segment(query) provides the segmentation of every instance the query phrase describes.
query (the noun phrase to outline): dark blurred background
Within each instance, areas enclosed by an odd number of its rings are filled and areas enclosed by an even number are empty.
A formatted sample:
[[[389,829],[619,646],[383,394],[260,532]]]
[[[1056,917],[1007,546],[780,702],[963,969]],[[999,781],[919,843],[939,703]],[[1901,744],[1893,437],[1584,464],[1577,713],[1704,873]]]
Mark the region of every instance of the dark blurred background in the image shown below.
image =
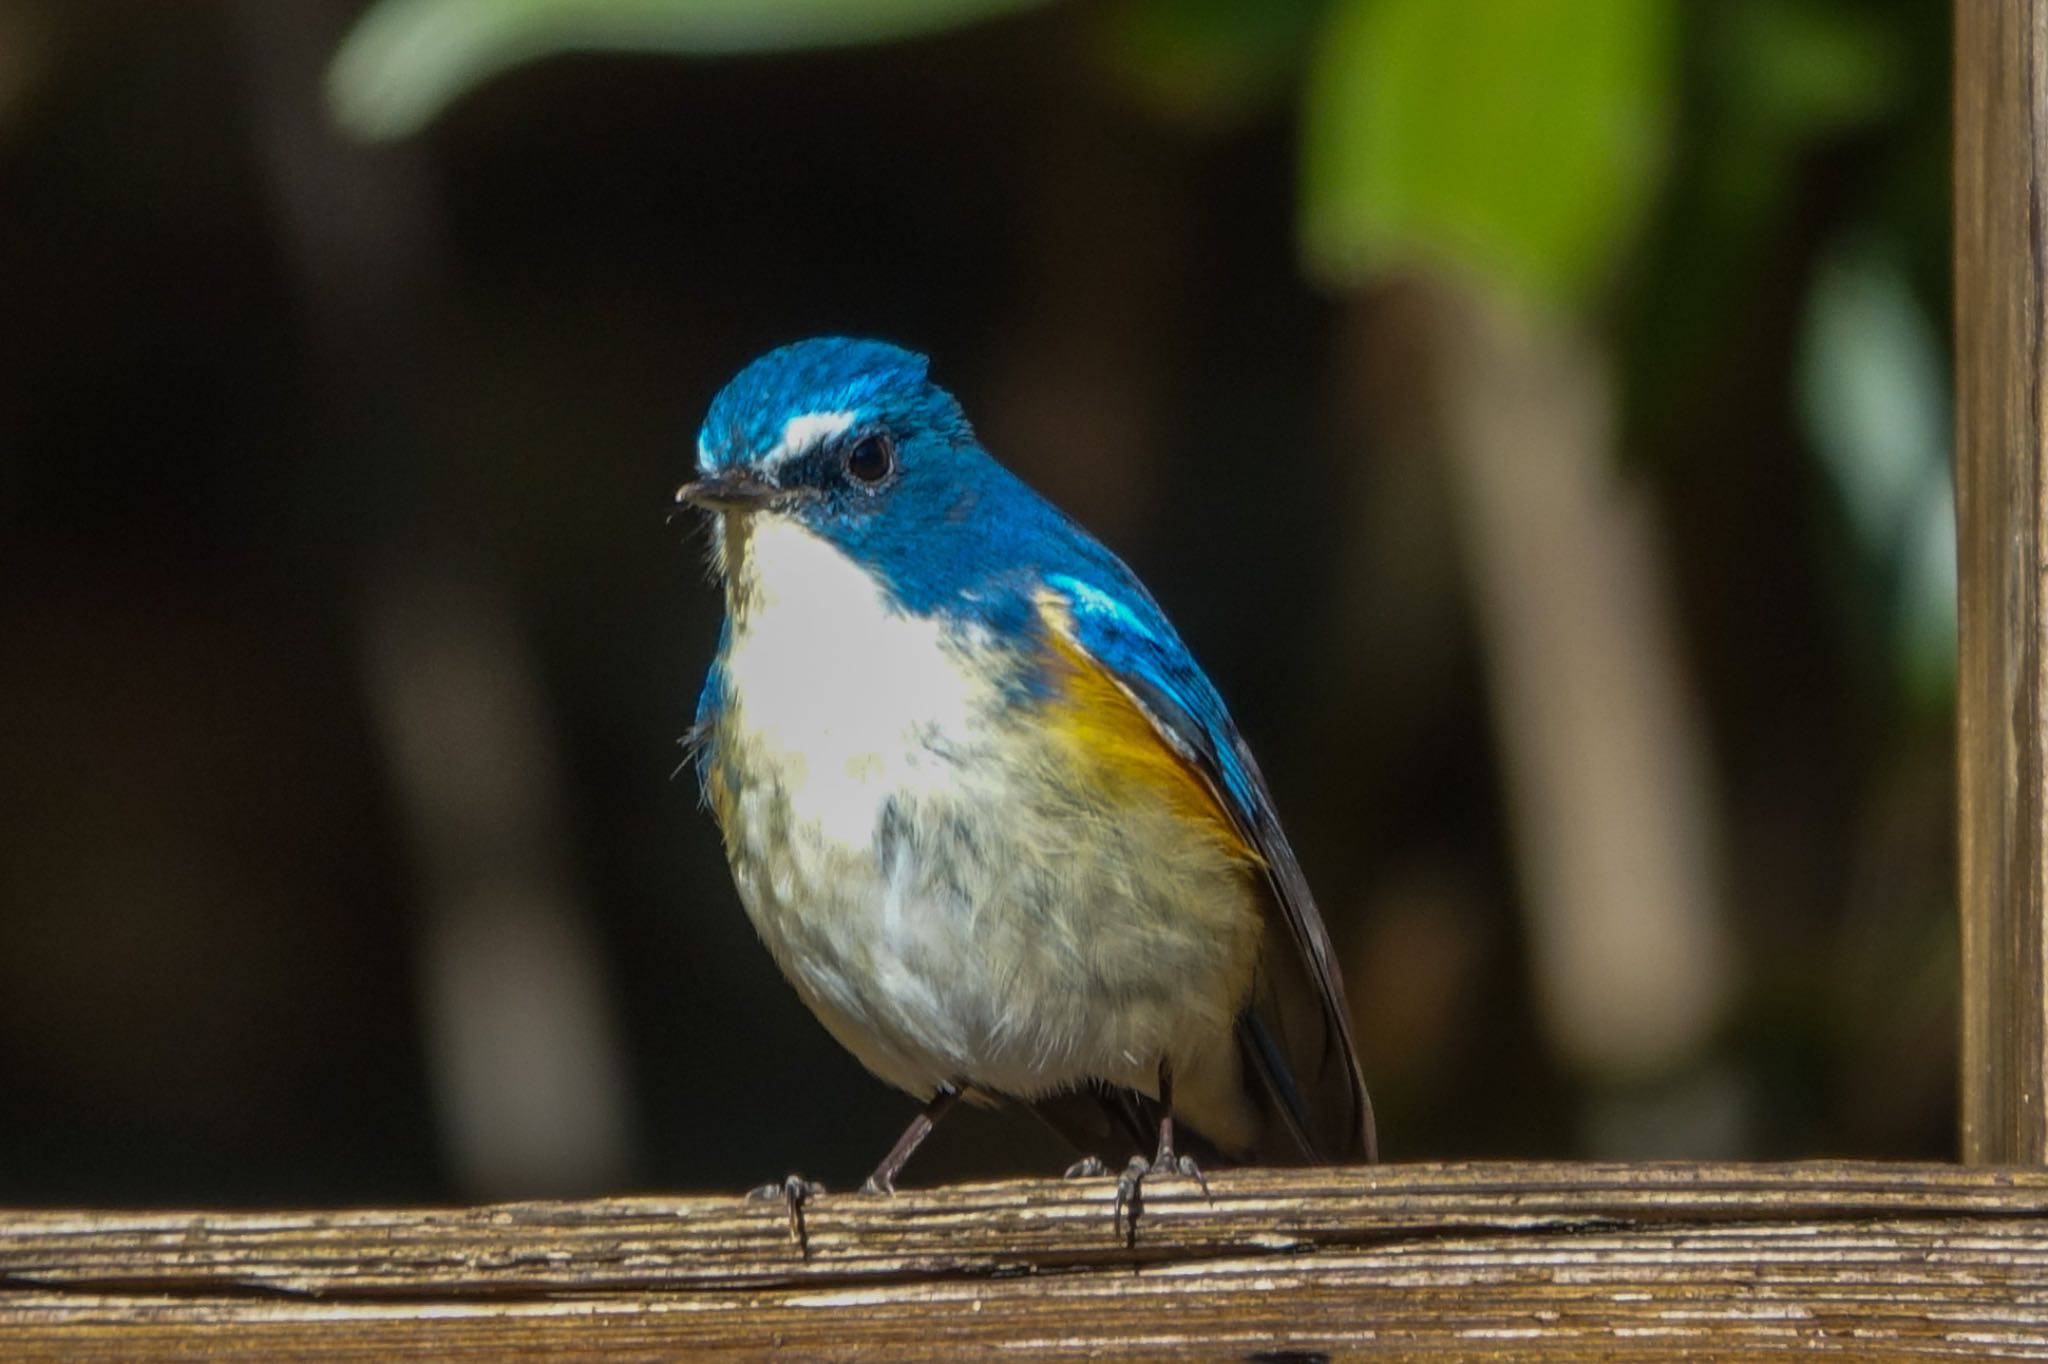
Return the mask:
[[[696,528],[666,520],[706,402],[759,349],[824,330],[883,336],[929,352],[994,451],[1126,554],[1216,677],[1263,762],[1341,951],[1387,1156],[1950,1156],[1956,993],[1951,770],[1953,555],[1948,468],[1946,5],[1937,0],[1068,0],[383,0],[383,4],[0,0],[0,1202],[251,1204],[741,1187],[791,1171],[857,1181],[912,1111],[828,1041],[752,939],[680,751],[720,613]],[[1063,1155],[1024,1118],[968,1117],[944,1128],[911,1180],[1056,1168]]]

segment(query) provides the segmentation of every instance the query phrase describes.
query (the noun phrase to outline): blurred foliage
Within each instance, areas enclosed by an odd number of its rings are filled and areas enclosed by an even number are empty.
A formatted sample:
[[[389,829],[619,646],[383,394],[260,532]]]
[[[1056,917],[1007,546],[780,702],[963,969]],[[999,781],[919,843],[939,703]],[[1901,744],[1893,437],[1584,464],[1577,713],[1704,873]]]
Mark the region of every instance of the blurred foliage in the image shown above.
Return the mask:
[[[696,54],[766,52],[897,39],[1036,4],[1038,0],[382,0],[363,16],[333,60],[329,93],[336,119],[358,136],[374,140],[404,137],[417,132],[463,94],[509,68],[560,53],[604,51]]]
[[[1680,153],[1660,210],[1661,239],[1643,269],[1655,284],[1640,291],[1631,330],[1632,399],[1638,408],[1661,412],[1675,405],[1710,352],[1732,343],[1752,300],[1743,287],[1755,277],[1759,260],[1792,227],[1784,215],[1799,201],[1798,178],[1816,153],[1904,115],[1929,81],[1910,59],[1927,11],[1941,18],[1938,4],[1845,5],[1832,0],[1724,0],[1688,11]],[[1896,138],[1888,150],[1893,158],[1912,144]],[[1933,196],[1933,204],[1945,227],[1945,198]],[[1915,198],[1925,202],[1914,166]]]
[[[1814,283],[1800,349],[1800,410],[1862,550],[1889,596],[1887,643],[1911,692],[1919,700],[1945,705],[1952,693],[1956,653],[1956,541],[1950,465],[1951,410],[1943,344],[1893,253],[1865,243],[1836,249],[1823,260]]]
[[[1479,283],[1551,303],[1572,304],[1605,282],[1649,199],[1665,160],[1673,80],[1673,7],[1661,0],[1527,0],[1507,6],[1487,0],[1337,0],[1310,76],[1304,112],[1303,235],[1310,265],[1325,277],[1349,280],[1418,261],[1475,277]]]
[[[1117,0],[1099,7],[1097,26],[1102,59],[1148,105],[1166,115],[1206,123],[1225,121],[1265,107],[1288,93],[1299,73],[1324,16],[1328,0],[1275,0],[1247,5],[1240,0]]]
[[[1895,109],[1905,88],[1903,35],[1897,26],[1885,23],[1879,10],[1845,7],[1828,0],[1731,0],[1721,19],[1725,57],[1720,64],[1721,78],[1731,84],[1731,107],[1744,113],[1749,135],[1728,145],[1755,155],[1759,148],[1779,163],[1804,140],[1863,122]]]

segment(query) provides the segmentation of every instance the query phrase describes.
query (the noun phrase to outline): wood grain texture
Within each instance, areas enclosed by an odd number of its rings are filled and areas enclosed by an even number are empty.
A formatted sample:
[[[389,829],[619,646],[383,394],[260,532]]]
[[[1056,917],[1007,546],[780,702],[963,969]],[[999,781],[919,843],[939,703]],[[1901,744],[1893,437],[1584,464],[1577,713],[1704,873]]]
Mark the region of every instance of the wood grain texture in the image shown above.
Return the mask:
[[[798,1253],[781,1207],[729,1197],[639,1198],[450,1209],[256,1213],[0,1213],[0,1357],[81,1360],[201,1355],[229,1359],[607,1355],[913,1359],[1064,1358],[1676,1359],[1706,1351],[1829,1352],[1871,1360],[2048,1357],[2048,1172],[1832,1163],[1790,1166],[1472,1164],[1220,1173],[1208,1197],[1187,1181],[1161,1181],[1148,1196],[1135,1249],[1113,1234],[1110,1181],[1014,1181],[881,1196],[825,1195],[807,1213],[809,1254]]]
[[[1956,0],[1954,232],[1960,617],[1958,752],[1963,964],[1962,1152],[1968,1162],[2041,1164],[2048,1158],[2048,935],[2043,823],[2048,807],[2048,735],[2043,575],[2048,537],[2043,477],[2044,319],[2048,313],[2048,264],[2043,255],[2048,203],[2048,0]]]

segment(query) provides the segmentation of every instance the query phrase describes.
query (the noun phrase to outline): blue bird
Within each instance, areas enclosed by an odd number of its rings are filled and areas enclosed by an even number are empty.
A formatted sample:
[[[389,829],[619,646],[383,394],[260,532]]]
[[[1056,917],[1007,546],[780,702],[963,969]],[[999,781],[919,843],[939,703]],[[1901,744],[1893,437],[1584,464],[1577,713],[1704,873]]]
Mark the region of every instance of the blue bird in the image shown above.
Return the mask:
[[[1143,586],[1116,556],[993,459],[921,356],[878,341],[819,337],[774,350],[745,367],[713,401],[699,436],[696,478],[676,498],[708,512],[727,616],[696,717],[699,771],[745,909],[781,969],[826,1028],[874,1074],[926,1103],[865,1187],[888,1192],[914,1149],[956,1099],[1030,1104],[1082,1151],[1131,1155],[1119,1201],[1149,1172],[1200,1175],[1196,1161],[1304,1164],[1373,1159],[1374,1131],[1331,944],[1256,764],[1212,685]]]

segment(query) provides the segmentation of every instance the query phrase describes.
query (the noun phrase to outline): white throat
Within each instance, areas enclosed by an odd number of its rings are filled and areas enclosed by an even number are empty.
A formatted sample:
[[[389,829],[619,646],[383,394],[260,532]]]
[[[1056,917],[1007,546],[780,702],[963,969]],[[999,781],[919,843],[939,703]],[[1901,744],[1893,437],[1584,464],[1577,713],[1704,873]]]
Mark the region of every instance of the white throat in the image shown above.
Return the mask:
[[[899,610],[879,581],[837,547],[784,515],[754,512],[727,525],[724,553],[731,632],[725,658],[725,686],[734,738],[752,750],[751,757],[776,773],[798,821],[815,821],[829,840],[861,849],[870,845],[880,804],[892,795],[944,790],[948,765],[937,754],[959,751],[974,741],[973,714],[992,688],[939,622]]]

